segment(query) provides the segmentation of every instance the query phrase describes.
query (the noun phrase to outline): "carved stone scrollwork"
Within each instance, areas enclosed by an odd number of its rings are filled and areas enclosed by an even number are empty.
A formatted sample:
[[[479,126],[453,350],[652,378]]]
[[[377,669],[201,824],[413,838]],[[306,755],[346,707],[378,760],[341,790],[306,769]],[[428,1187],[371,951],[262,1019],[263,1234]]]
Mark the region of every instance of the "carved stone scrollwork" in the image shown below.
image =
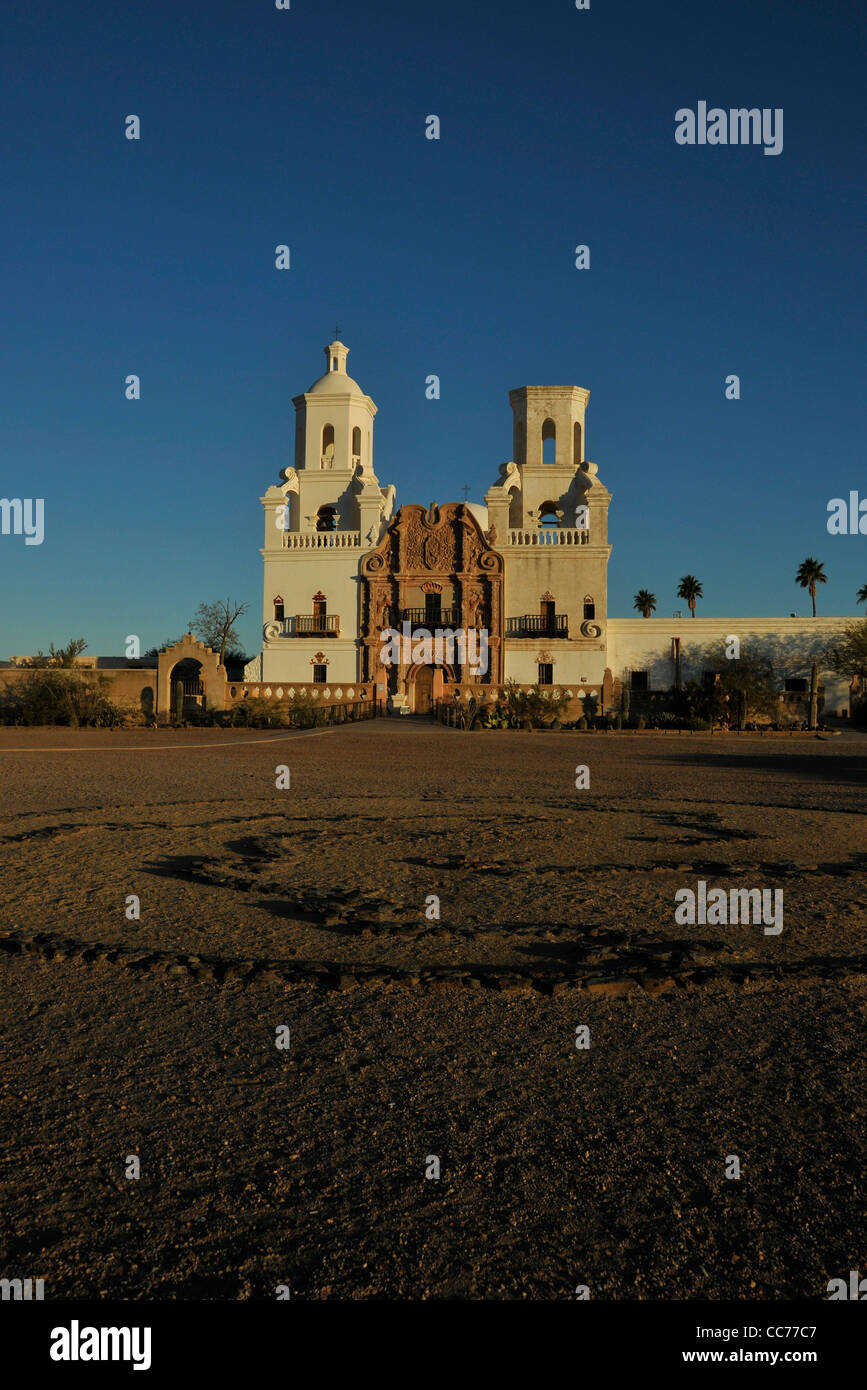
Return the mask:
[[[481,548],[473,528],[465,525],[463,528],[462,561],[464,571],[470,571],[476,568]]]
[[[592,639],[598,639],[602,634],[602,629],[599,623],[589,620],[582,622],[580,630],[583,636]]]
[[[452,572],[456,566],[456,539],[453,527],[447,523],[436,528],[433,533],[425,540],[423,548],[425,565],[428,569],[439,572]]]

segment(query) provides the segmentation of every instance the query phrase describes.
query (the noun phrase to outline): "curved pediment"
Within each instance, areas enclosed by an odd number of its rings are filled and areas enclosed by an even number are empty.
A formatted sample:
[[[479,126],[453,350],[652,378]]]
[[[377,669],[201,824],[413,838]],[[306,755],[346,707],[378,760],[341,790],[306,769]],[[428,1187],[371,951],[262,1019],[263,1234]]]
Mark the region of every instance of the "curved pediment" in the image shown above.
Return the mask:
[[[469,506],[462,503],[448,503],[441,506],[432,505],[427,509],[419,505],[409,504],[401,507],[388,526],[379,545],[362,560],[362,574],[374,576],[386,572],[402,576],[420,574],[442,575],[480,573],[490,575],[502,574],[503,558],[494,550]]]

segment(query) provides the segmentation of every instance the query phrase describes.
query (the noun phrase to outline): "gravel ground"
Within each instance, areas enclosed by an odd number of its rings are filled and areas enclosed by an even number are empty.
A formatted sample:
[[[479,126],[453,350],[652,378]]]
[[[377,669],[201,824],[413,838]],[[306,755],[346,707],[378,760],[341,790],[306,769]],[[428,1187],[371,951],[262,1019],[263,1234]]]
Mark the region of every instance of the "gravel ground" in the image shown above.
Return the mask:
[[[827,1281],[867,1267],[867,1225],[858,1186],[867,1137],[863,1035],[867,998],[865,739],[491,733],[467,734],[410,718],[300,733],[2,730],[0,1100],[2,1131],[0,1277],[44,1277],[46,1298],[272,1299],[279,1284],[304,1298],[571,1298],[580,1283],[597,1299],[825,1298]],[[710,887],[783,889],[784,931],[772,937],[759,925],[676,925],[674,894],[702,880]],[[590,788],[575,789],[576,765],[590,767]],[[127,1179],[127,1155],[140,1158],[141,1177]],[[590,1048],[575,1048],[578,1026],[589,1026]],[[730,1154],[739,1157],[741,1178],[725,1177]],[[124,915],[131,894],[140,900],[139,920]],[[277,789],[277,767],[288,766],[291,786]],[[290,1048],[275,1046],[278,1027],[290,1028]]]

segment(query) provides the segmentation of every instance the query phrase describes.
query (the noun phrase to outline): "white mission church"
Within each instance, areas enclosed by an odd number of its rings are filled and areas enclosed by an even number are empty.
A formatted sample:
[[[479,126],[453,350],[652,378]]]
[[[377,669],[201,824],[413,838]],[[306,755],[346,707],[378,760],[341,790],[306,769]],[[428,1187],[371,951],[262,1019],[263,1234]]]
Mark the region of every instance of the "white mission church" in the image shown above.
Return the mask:
[[[847,618],[694,618],[685,616],[609,618],[607,605],[608,513],[611,495],[583,451],[589,390],[571,385],[525,386],[508,393],[513,414],[513,459],[501,465],[484,504],[397,505],[394,485],[382,485],[374,468],[374,402],[347,372],[347,346],[336,340],[325,348],[326,370],[294,403],[296,414],[294,462],[260,500],[264,510],[263,650],[246,668],[245,680],[284,686],[375,684],[378,694],[423,713],[433,699],[514,681],[568,690],[575,698],[596,694],[601,711],[618,701],[621,689],[664,690],[672,686],[676,661],[682,678],[700,674],[700,649],[735,633],[742,643],[771,643],[777,652],[798,651],[785,685],[796,696],[808,676],[802,653],[823,646]],[[484,630],[488,636],[488,672],[474,676],[458,650],[446,660],[403,660],[386,668],[380,662],[382,632],[389,628],[411,634],[419,630]],[[845,680],[825,680],[825,713],[848,713],[849,689]]]

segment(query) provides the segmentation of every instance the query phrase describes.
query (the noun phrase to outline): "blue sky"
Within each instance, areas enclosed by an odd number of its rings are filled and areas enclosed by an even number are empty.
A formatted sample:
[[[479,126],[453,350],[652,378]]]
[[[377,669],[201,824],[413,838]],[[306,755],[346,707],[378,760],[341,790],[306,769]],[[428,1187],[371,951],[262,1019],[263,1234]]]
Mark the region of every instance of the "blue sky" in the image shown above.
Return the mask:
[[[867,581],[867,537],[827,534],[827,500],[867,486],[864,464],[863,77],[867,23],[862,5],[736,0],[723,6],[594,0],[586,13],[567,3],[322,3],[294,0],[288,12],[265,0],[52,6],[5,0],[0,80],[4,157],[0,238],[4,328],[0,340],[0,496],[46,498],[46,539],[40,547],[0,535],[0,658],[84,634],[93,653],[121,653],[128,632],[148,646],[183,630],[199,603],[230,594],[251,603],[241,631],[249,653],[259,650],[262,520],[258,498],[291,458],[295,396],[319,375],[335,321],[350,347],[349,370],[378,404],[374,459],[381,483],[396,483],[399,503],[480,499],[513,447],[508,389],[524,384],[573,383],[589,388],[588,449],[611,493],[609,613],[627,616],[638,587],[657,593],[660,615],[675,609],[678,577],[690,571],[703,581],[705,615],[809,613],[793,573],[807,554],[826,563],[819,613],[855,613],[855,591]],[[708,105],[784,108],[784,152],[768,158],[759,147],[681,147],[674,140],[676,109]],[[142,400],[124,399],[127,374],[141,375]],[[277,244],[291,246],[292,270],[274,269]],[[127,114],[141,117],[141,141],[123,138]],[[741,400],[724,399],[727,374],[741,376]],[[425,140],[425,116],[440,116],[441,140]],[[425,399],[427,374],[441,376],[441,400]],[[591,269],[575,270],[577,244],[591,246]]]

